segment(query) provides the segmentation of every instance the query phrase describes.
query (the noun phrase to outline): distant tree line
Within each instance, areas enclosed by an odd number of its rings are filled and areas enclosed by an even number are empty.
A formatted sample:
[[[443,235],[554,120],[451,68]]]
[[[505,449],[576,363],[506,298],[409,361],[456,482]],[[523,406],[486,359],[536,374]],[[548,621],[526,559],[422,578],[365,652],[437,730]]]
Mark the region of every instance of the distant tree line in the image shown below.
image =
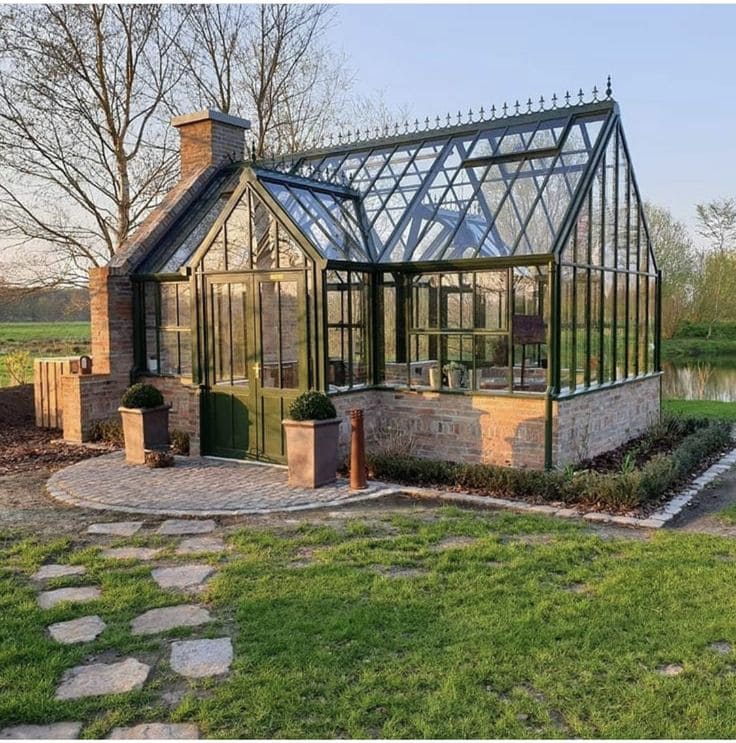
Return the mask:
[[[672,337],[686,321],[705,325],[709,338],[716,323],[736,321],[736,198],[723,198],[696,205],[697,222],[696,229],[703,247],[697,247],[686,225],[675,219],[667,209],[650,204],[644,205],[656,258],[663,273],[663,294],[662,328],[664,337]]]
[[[71,321],[88,321],[90,317],[89,304],[89,292],[85,289],[69,287],[44,288],[31,291],[25,287],[12,286],[0,278],[0,322],[48,322]]]

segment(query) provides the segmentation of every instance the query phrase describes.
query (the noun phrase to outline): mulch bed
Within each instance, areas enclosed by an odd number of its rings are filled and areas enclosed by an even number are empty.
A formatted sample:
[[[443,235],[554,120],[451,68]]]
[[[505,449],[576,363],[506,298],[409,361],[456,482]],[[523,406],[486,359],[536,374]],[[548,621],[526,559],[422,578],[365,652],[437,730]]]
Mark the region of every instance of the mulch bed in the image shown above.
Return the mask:
[[[59,430],[43,429],[35,427],[33,392],[32,384],[0,389],[0,475],[12,474],[31,471],[43,468],[54,471],[81,460],[114,451],[114,446],[100,446],[90,447],[82,445],[69,444],[59,441],[62,435]]]

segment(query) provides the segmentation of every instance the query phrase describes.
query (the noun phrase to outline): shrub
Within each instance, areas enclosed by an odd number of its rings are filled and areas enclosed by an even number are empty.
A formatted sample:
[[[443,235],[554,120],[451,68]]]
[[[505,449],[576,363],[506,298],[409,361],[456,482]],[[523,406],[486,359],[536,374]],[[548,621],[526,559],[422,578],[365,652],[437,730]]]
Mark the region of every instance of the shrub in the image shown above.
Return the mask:
[[[122,424],[119,419],[105,419],[96,421],[91,425],[90,434],[91,440],[97,442],[102,442],[121,446],[124,444],[124,440]]]
[[[171,445],[171,452],[176,455],[188,456],[190,452],[190,437],[188,433],[174,428],[170,433]]]
[[[11,384],[18,385],[22,385],[32,381],[33,369],[32,360],[29,352],[25,351],[14,351],[5,356],[5,365]]]
[[[136,383],[128,388],[123,395],[121,402],[122,406],[127,408],[144,409],[148,409],[158,407],[164,404],[164,399],[162,393],[153,385],[141,383]]]
[[[334,405],[328,396],[322,392],[314,391],[311,391],[301,394],[292,402],[289,408],[289,413],[292,420],[298,421],[321,420],[327,420],[336,418],[337,414]]]
[[[381,422],[370,431],[367,437],[367,447],[368,456],[402,456],[409,455],[413,449],[415,441],[414,434],[410,428],[387,422]]]
[[[411,485],[455,487],[484,494],[502,497],[531,499],[537,501],[558,501],[613,510],[629,510],[648,502],[656,501],[685,479],[707,459],[731,444],[731,426],[725,423],[696,421],[694,425],[665,421],[659,431],[651,432],[654,437],[690,430],[670,455],[656,454],[640,468],[627,467],[623,472],[606,473],[589,470],[574,472],[570,469],[563,471],[542,471],[515,469],[483,464],[465,464],[421,459],[405,455],[379,454],[369,456],[369,463],[374,477]]]

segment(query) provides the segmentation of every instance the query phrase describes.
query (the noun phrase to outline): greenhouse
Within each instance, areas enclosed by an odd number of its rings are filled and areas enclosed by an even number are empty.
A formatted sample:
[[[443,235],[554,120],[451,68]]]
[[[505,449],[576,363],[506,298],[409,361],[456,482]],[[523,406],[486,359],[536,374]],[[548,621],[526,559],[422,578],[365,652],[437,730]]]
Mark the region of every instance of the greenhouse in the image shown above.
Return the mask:
[[[641,432],[659,413],[659,278],[618,108],[609,91],[603,99],[521,107],[483,114],[361,133],[303,152],[262,160],[247,157],[242,144],[247,122],[212,110],[174,120],[182,139],[182,182],[153,222],[111,263],[106,292],[123,275],[132,287],[131,335],[133,376],[155,382],[174,402],[174,418],[198,440],[203,454],[284,462],[283,426],[290,401],[303,390],[318,389],[331,394],[340,414],[360,406],[375,436],[390,436],[392,428],[410,432],[413,452],[418,456],[536,468],[560,466],[612,449]],[[243,155],[215,163],[221,142],[239,142]]]

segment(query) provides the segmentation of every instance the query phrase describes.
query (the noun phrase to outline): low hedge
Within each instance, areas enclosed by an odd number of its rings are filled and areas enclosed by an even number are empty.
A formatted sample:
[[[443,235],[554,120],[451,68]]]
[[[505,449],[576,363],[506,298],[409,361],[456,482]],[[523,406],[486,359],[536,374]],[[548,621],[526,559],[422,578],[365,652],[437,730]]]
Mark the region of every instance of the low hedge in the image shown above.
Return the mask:
[[[403,484],[421,486],[450,487],[492,496],[540,501],[558,501],[573,505],[581,505],[616,511],[627,510],[656,501],[694,472],[706,459],[731,445],[731,428],[729,424],[707,421],[694,428],[693,432],[685,436],[671,453],[656,455],[638,469],[613,473],[603,473],[590,470],[575,471],[571,469],[546,471],[525,470],[482,464],[463,464],[451,462],[421,459],[409,456],[384,454],[370,456],[369,463],[374,477]]]

